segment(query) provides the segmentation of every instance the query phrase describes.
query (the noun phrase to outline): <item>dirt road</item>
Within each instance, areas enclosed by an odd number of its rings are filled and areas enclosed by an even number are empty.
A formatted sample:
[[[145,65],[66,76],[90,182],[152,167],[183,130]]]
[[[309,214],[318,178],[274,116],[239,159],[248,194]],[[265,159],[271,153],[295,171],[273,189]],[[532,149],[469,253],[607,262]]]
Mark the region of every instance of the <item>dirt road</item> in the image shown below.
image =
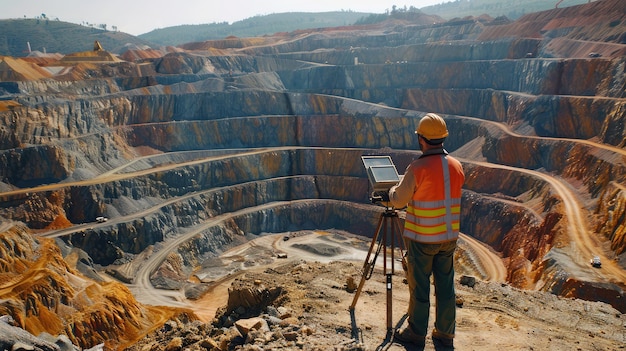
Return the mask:
[[[238,215],[260,210],[259,208],[249,208],[239,212],[231,213],[214,218],[211,222],[188,232],[169,242],[157,253],[144,260],[136,274],[136,282],[129,287],[138,301],[146,304],[185,307],[193,308],[202,320],[210,322],[218,308],[225,305],[228,297],[227,290],[233,280],[243,274],[250,274],[292,261],[302,261],[317,262],[326,264],[335,261],[352,262],[359,266],[364,262],[370,243],[359,237],[346,233],[341,234],[318,231],[264,235],[256,239],[228,250],[219,256],[222,267],[212,267],[212,283],[208,292],[200,299],[196,301],[185,300],[183,294],[154,288],[150,282],[149,277],[165,259],[169,252],[211,225],[217,225],[226,220]],[[503,282],[506,277],[506,270],[499,256],[474,239],[462,234],[460,241],[476,254],[477,264],[485,268],[484,273],[489,281]],[[262,205],[263,208],[287,205],[284,203]],[[383,263],[382,257],[376,261],[378,269],[382,269]],[[395,262],[399,271],[399,262]]]
[[[565,215],[564,220],[567,221],[567,233],[571,239],[571,246],[567,251],[572,260],[572,263],[578,267],[576,271],[571,272],[577,274],[583,274],[586,280],[590,278],[600,282],[610,281],[620,285],[626,282],[626,272],[615,262],[607,257],[604,253],[598,238],[593,235],[586,220],[587,214],[583,212],[582,207],[576,196],[567,184],[559,179],[541,172],[485,162],[480,162],[461,159],[464,162],[478,165],[483,167],[504,169],[529,174],[542,180],[548,183],[562,200]],[[598,256],[602,259],[603,265],[602,269],[593,269],[588,261],[594,256]]]

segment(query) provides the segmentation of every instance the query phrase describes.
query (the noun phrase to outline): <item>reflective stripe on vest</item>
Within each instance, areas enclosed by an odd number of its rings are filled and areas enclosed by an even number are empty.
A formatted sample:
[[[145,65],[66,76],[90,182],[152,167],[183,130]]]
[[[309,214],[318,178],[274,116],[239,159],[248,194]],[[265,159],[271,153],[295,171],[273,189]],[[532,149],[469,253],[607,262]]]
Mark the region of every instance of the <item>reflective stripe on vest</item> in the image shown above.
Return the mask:
[[[448,161],[445,155],[441,155],[445,196],[444,200],[436,201],[422,201],[412,200],[409,204],[406,213],[404,237],[408,239],[424,243],[437,243],[451,241],[458,239],[460,227],[460,198],[452,198],[451,194],[450,175],[448,165]]]

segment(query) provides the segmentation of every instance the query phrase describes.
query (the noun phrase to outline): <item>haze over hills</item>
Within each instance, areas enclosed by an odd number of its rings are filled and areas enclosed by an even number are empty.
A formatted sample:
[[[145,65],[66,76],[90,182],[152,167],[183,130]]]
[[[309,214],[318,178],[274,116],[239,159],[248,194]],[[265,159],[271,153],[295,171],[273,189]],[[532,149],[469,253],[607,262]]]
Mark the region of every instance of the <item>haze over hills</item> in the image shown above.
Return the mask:
[[[604,0],[529,14],[514,20],[485,16],[447,20],[420,12],[409,19],[390,18],[375,23],[192,42],[166,48],[132,48],[117,56],[95,41],[81,51],[44,57],[0,57],[0,316],[0,336],[0,348],[12,349],[17,341],[51,351],[58,342],[85,348],[139,350],[200,350],[257,349],[358,351],[375,349],[384,338],[384,277],[377,268],[357,311],[360,339],[350,332],[348,309],[366,249],[384,209],[370,201],[370,185],[360,157],[364,155],[390,155],[400,171],[420,153],[415,146],[414,128],[427,111],[442,114],[451,132],[444,146],[463,163],[466,174],[462,203],[461,236],[457,252],[458,334],[454,343],[464,349],[621,350],[625,345],[626,212],[626,3],[621,0]],[[407,300],[400,269],[391,278],[402,293],[394,297],[394,317],[404,312]],[[393,343],[389,351],[405,349]],[[425,350],[438,349],[429,341]]]
[[[261,16],[256,16],[231,23],[211,23],[195,25],[182,25],[165,28],[158,28],[136,37],[116,31],[114,27],[105,25],[82,25],[65,22],[61,19],[55,18],[18,19],[0,20],[0,55],[19,57],[28,55],[29,46],[34,51],[65,54],[83,51],[92,46],[95,39],[111,52],[119,54],[131,47],[141,47],[147,45],[157,50],[161,46],[174,46],[186,43],[225,38],[229,36],[242,37],[253,37],[313,28],[336,27],[355,24],[361,22],[369,23],[384,20],[395,12],[412,11],[420,11],[414,8],[397,7],[384,14],[373,14],[344,11],[321,13],[280,13]],[[443,2],[439,5],[424,7],[421,11],[431,15],[438,16],[445,20],[470,16],[488,15],[492,17],[505,16],[511,19],[518,19],[522,14],[552,9],[558,1],[560,7],[575,6],[590,0],[569,0],[555,1],[533,0],[521,2],[510,0],[473,0]]]
[[[11,19],[9,20],[0,20],[0,55],[19,57],[29,56],[29,51],[43,53],[55,53],[68,54],[88,50],[92,48],[95,41],[100,42],[102,46],[114,53],[124,52],[128,46],[133,47],[157,46],[145,40],[125,33],[80,25],[61,21],[41,19]]]
[[[466,1],[459,0],[455,1],[443,1],[439,4],[421,8],[422,11],[426,13],[440,16],[445,19],[450,20],[456,18],[463,18],[469,16],[479,16],[485,14],[495,17],[504,16],[510,19],[515,20],[528,13],[538,12],[552,9],[557,7],[562,8],[588,3],[593,0],[556,0],[552,1],[538,0],[514,1],[488,0],[478,0]]]

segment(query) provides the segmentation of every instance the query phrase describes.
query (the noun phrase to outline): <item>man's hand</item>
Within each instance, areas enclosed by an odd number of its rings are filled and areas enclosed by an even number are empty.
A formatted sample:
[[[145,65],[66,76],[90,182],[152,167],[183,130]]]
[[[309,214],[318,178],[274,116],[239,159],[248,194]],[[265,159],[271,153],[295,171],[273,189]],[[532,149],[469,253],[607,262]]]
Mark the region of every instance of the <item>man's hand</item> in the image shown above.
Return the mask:
[[[387,191],[377,191],[372,193],[372,201],[379,202],[388,202],[390,201],[389,194]]]

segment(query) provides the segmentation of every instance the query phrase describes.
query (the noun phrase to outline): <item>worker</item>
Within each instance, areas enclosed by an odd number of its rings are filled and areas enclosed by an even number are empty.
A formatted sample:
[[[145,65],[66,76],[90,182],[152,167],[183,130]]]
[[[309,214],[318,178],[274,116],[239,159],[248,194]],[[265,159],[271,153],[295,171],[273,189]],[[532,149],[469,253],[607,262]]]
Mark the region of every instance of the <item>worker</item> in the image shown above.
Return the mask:
[[[435,291],[436,317],[432,337],[434,344],[452,348],[456,322],[456,300],[454,284],[454,253],[459,233],[461,192],[465,177],[461,162],[450,156],[443,146],[444,140],[449,135],[445,119],[434,113],[428,113],[420,120],[416,132],[422,155],[408,166],[400,182],[389,190],[389,199],[395,208],[407,207],[403,233],[403,237],[407,251],[406,257],[407,279],[410,292],[407,323],[403,329],[396,331],[394,339],[401,343],[408,343],[423,346],[427,335],[430,303],[430,277],[433,276]]]

